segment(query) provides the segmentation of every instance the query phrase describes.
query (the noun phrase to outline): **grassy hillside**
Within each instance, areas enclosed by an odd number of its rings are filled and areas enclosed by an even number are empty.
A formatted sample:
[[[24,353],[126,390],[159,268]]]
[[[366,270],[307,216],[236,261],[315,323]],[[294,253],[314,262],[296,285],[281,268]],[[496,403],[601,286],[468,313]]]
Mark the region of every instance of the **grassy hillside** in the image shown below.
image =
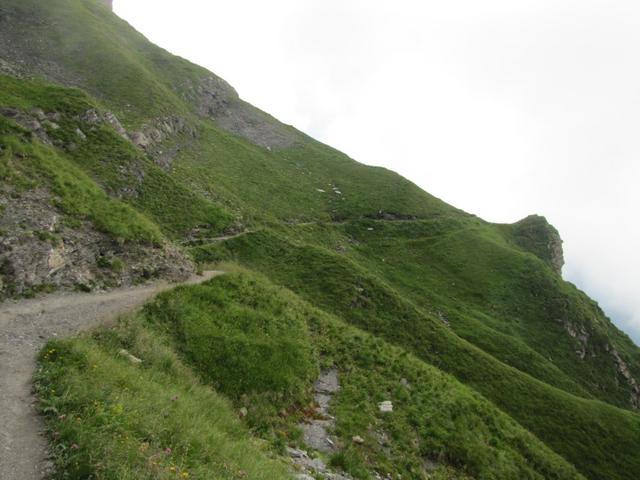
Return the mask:
[[[50,345],[64,356],[43,355],[40,395],[58,411],[81,419],[70,425],[51,414],[51,428],[60,432],[59,478],[84,478],[89,471],[101,478],[141,478],[184,473],[235,478],[280,478],[291,468],[269,457],[283,455],[285,445],[303,447],[297,423],[304,419],[318,372],[335,365],[344,384],[332,407],[343,450],[324,460],[363,479],[373,470],[410,478],[578,478],[603,479],[636,479],[640,474],[637,446],[640,442],[640,349],[608,320],[597,304],[558,275],[562,257],[558,233],[541,217],[533,216],[513,225],[492,225],[444,203],[391,171],[362,165],[245,103],[222,78],[158,48],[95,0],[0,0],[0,223],[4,228],[1,254],[10,261],[27,241],[41,253],[43,290],[60,255],[69,266],[77,259],[63,257],[106,236],[110,245],[89,251],[91,261],[119,275],[123,245],[175,252],[166,264],[188,252],[201,266],[230,260],[264,276],[246,272],[162,296],[135,319],[113,331]],[[161,469],[148,460],[165,447],[165,432],[179,436],[180,457],[163,460]],[[175,388],[186,399],[176,419],[162,415]],[[123,346],[146,359],[140,368],[114,355]],[[399,409],[391,417],[380,416],[374,405],[390,396]],[[219,419],[247,407],[246,426]],[[143,279],[154,269],[152,257],[134,268]],[[5,296],[19,291],[0,277],[0,290]],[[47,220],[28,224],[36,205]],[[103,414],[117,426],[101,435]],[[251,434],[269,441],[268,453],[251,439]],[[238,455],[242,448],[255,452],[255,462]],[[112,434],[123,440],[111,448]],[[113,461],[95,460],[109,455],[113,447]],[[74,440],[81,449],[65,449]],[[62,227],[50,229],[60,216]],[[25,266],[16,262],[14,276]]]
[[[74,340],[50,342],[42,352],[36,386],[41,409],[46,418],[56,467],[54,478],[155,479],[219,478],[224,479],[252,478],[269,480],[291,478],[283,462],[273,460],[271,454],[249,436],[246,428],[238,420],[230,402],[199,382],[191,370],[185,367],[173,351],[147,331],[123,327],[115,332],[101,331],[93,336]],[[118,353],[124,345],[145,359],[142,368],[132,364]]]
[[[51,149],[30,141],[26,132],[17,125],[0,117],[0,142],[2,149],[0,156],[0,178],[5,189],[11,189],[18,200],[21,191],[29,190],[44,186],[50,188],[58,197],[57,204],[68,217],[67,221],[72,222],[76,219],[89,219],[99,229],[125,241],[159,242],[162,237],[158,227],[130,206],[116,199],[112,199],[85,174],[80,173],[74,164]]]
[[[572,467],[481,396],[417,358],[306,304],[294,295],[249,272],[239,272],[197,286],[180,288],[162,295],[137,318],[122,322],[115,331],[98,332],[91,338],[52,343],[43,351],[38,386],[58,445],[78,444],[78,449],[61,450],[60,462],[88,475],[98,471],[102,478],[128,478],[120,472],[150,474],[174,468],[191,476],[221,474],[215,478],[278,478],[275,462],[270,464],[231,418],[230,406],[198,383],[211,384],[249,412],[246,421],[252,432],[270,441],[273,455],[301,442],[297,424],[304,418],[310,387],[320,368],[337,367],[342,387],[330,409],[337,419],[336,436],[345,449],[328,460],[337,469],[345,469],[357,478],[371,478],[371,471],[407,478],[427,478],[423,466],[428,460],[431,478],[481,478],[582,479]],[[395,412],[386,416],[377,412],[377,401],[392,398]],[[144,360],[136,367],[116,353],[123,347]],[[216,460],[204,464],[205,455],[224,458],[231,463],[224,472],[215,469]],[[227,443],[205,444],[206,435],[220,435]],[[237,448],[251,448],[252,455],[234,455]],[[361,446],[350,441],[355,434],[366,438]],[[188,363],[200,379],[196,379],[179,358]],[[97,461],[113,449],[108,462]],[[256,467],[270,466],[269,473],[257,471]],[[157,466],[148,459],[159,459]]]
[[[170,116],[179,116],[197,132],[197,141],[178,142],[180,146],[172,165],[178,178],[206,196],[231,205],[246,215],[272,216],[293,221],[347,216],[376,215],[380,211],[421,216],[457,212],[393,172],[380,168],[364,167],[338,152],[313,140],[242,102],[232,88],[206,70],[174,56],[154,45],[94,0],[54,0],[43,3],[36,0],[4,0],[0,6],[0,45],[6,47],[3,58],[29,74],[43,75],[54,81],[83,88],[114,113],[128,130],[134,131]],[[288,147],[268,149],[255,144],[256,138],[242,138],[220,127],[227,121],[216,114],[209,118],[202,110],[208,97],[215,95],[226,110],[238,110],[236,122],[264,122],[270,128],[288,130],[291,140]],[[210,93],[206,86],[212,77],[224,85]],[[170,150],[178,140],[172,138],[163,142],[162,150]],[[337,195],[333,187],[343,193]]]
[[[43,152],[39,157],[57,158],[73,166],[73,171],[90,176],[102,189],[135,207],[157,223],[165,233],[171,236],[184,236],[193,226],[205,224],[215,231],[221,231],[234,218],[222,208],[194,193],[186,186],[159,168],[106,123],[95,123],[87,120],[87,112],[100,111],[100,103],[78,90],[62,88],[40,81],[20,80],[6,76],[0,75],[0,101],[3,111],[0,117],[6,142],[34,145],[33,149]],[[35,132],[30,125],[37,121],[33,110],[55,115],[57,121],[43,120],[42,127]],[[55,192],[79,205],[87,206],[82,195],[77,193],[65,195],[58,187]],[[49,145],[42,147],[42,138],[37,138],[39,133]],[[29,125],[28,129],[17,124],[20,120]],[[4,156],[11,157],[11,152],[7,151]],[[104,205],[106,211],[111,210],[108,205]]]
[[[573,378],[514,340],[505,344],[494,344],[497,354],[491,356],[491,348],[483,351],[454,333],[437,314],[425,310],[398,292],[383,275],[384,266],[375,273],[333,251],[307,243],[293,243],[283,236],[264,231],[243,236],[227,242],[225,254],[265,273],[276,282],[293,290],[312,303],[377,336],[406,349],[425,361],[453,374],[461,381],[475,388],[570,461],[589,478],[633,478],[640,467],[634,447],[640,439],[640,416],[600,402],[577,397],[591,397]],[[509,356],[516,358],[516,364],[529,357],[537,360],[537,364],[523,367],[519,370],[505,363]],[[484,345],[492,332],[479,330],[476,334]],[[399,256],[388,256],[389,262],[380,260],[383,265],[397,261]],[[506,352],[513,345],[520,345],[520,351]],[[374,232],[376,227],[367,227],[362,230],[367,233]],[[532,377],[536,375],[561,390]],[[469,303],[453,300],[456,304],[468,307]],[[616,457],[610,454],[615,447]],[[558,343],[564,339],[558,335]]]

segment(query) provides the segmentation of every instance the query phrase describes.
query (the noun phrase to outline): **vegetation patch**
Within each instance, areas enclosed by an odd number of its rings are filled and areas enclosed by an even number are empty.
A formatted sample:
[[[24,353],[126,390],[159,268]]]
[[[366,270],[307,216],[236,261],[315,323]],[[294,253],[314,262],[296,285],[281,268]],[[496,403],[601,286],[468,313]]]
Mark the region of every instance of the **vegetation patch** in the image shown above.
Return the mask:
[[[115,331],[99,331],[93,335],[71,340],[49,342],[40,354],[38,371],[35,381],[40,409],[46,417],[56,468],[54,478],[67,479],[93,478],[114,480],[211,478],[272,480],[290,478],[286,465],[272,458],[270,453],[250,436],[237,417],[229,401],[199,382],[170,349],[149,332],[125,322]],[[117,353],[125,347],[144,360],[136,365]]]
[[[298,394],[315,378],[317,371],[315,356],[302,312],[295,309],[266,289],[260,290],[255,279],[228,275],[212,281],[216,287],[207,284],[190,287],[182,287],[161,295],[145,309],[146,317],[150,323],[166,330],[174,340],[177,348],[202,375],[204,379],[229,396],[237,399],[243,394],[271,391],[286,395]]]

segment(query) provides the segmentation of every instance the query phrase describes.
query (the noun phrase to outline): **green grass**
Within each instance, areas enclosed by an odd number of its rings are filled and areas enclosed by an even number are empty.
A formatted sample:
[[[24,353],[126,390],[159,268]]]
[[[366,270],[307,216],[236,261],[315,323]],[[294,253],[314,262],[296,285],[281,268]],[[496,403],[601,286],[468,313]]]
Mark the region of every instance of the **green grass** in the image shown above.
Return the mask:
[[[477,390],[570,461],[589,478],[633,479],[640,470],[640,463],[634,447],[640,440],[640,416],[598,401],[584,399],[548,385],[526,373],[507,365],[458,336],[439,319],[406,299],[380,276],[372,273],[359,264],[325,248],[305,243],[292,243],[283,236],[264,231],[243,236],[227,242],[228,256],[264,273],[277,283],[293,290],[306,300],[391,343],[403,347],[425,361],[456,376],[459,380]],[[582,389],[556,369],[546,371],[568,390],[588,397]]]
[[[221,207],[194,193],[189,187],[162,170],[109,127],[88,125],[81,121],[81,117],[87,110],[101,108],[86,95],[77,90],[55,87],[40,81],[26,81],[0,75],[0,105],[19,109],[25,113],[37,108],[47,113],[60,113],[59,128],[46,131],[55,146],[47,148],[31,140],[11,121],[0,117],[0,129],[5,133],[4,142],[16,149],[18,143],[32,151],[31,156],[35,157],[42,168],[39,176],[56,176],[56,193],[62,197],[66,209],[79,213],[97,212],[91,218],[105,231],[130,239],[135,232],[115,232],[117,226],[105,224],[104,219],[111,210],[114,215],[141,218],[140,212],[155,224],[147,221],[147,227],[155,230],[158,238],[158,227],[169,237],[183,237],[196,227],[214,234],[221,231],[234,221],[234,216]],[[105,192],[98,195],[94,187],[91,197],[100,196],[100,201],[92,201],[86,193],[68,190],[73,181],[68,178],[78,172],[84,183],[88,183],[87,175]],[[113,196],[124,197],[128,205],[125,212],[120,206],[126,202],[107,200],[106,192]],[[81,141],[76,132],[77,128],[85,133],[86,139]],[[104,213],[95,211],[104,207]],[[66,165],[58,169],[57,164]]]
[[[383,212],[422,217],[447,216],[462,217],[466,215],[425,192],[393,172],[380,168],[367,167],[354,161],[345,155],[313,140],[305,137],[293,147],[268,151],[204,122],[200,131],[200,140],[181,152],[175,165],[177,175],[241,212],[248,220],[260,223],[279,221],[294,223],[322,220],[326,221],[375,216]]]
[[[150,243],[159,243],[163,237],[157,225],[128,205],[110,197],[86,175],[79,171],[69,160],[52,149],[26,139],[17,127],[0,118],[0,144],[3,148],[0,154],[0,176],[5,184],[19,190],[30,189],[40,186],[49,188],[55,195],[55,203],[67,216],[69,221],[90,220],[98,230],[105,232],[122,241],[132,241]]]
[[[247,430],[240,422],[230,402],[199,382],[170,349],[149,332],[125,322],[116,331],[100,331],[93,335],[71,340],[50,342],[43,350],[39,359],[40,368],[36,378],[36,387],[40,400],[40,408],[45,416],[57,473],[53,478],[70,479],[91,478],[116,480],[208,478],[233,479],[289,479],[287,467],[282,462],[274,460],[268,450],[250,437]],[[124,346],[144,359],[142,364],[134,365],[117,353]]]
[[[21,56],[50,80],[0,78],[0,106],[60,113],[59,128],[46,130],[53,145],[42,145],[16,124],[0,116],[0,179],[16,200],[27,190],[42,186],[52,192],[69,226],[88,221],[117,240],[156,243],[200,236],[202,241],[242,225],[254,232],[224,243],[203,244],[189,250],[201,265],[231,260],[265,275],[269,280],[245,272],[163,295],[140,316],[111,333],[55,344],[71,354],[49,365],[44,357],[41,383],[66,394],[51,397],[52,405],[81,417],[80,425],[51,422],[70,441],[96,450],[67,451],[60,447],[60,475],[71,471],[78,479],[96,466],[113,452],[102,474],[107,478],[142,478],[161,474],[149,466],[140,448],[163,448],[156,438],[178,426],[161,414],[174,383],[189,399],[178,418],[188,426],[181,439],[180,461],[194,474],[240,475],[240,470],[258,472],[260,463],[282,472],[261,453],[253,467],[233,452],[252,444],[244,427],[219,420],[209,409],[215,405],[232,417],[232,408],[247,407],[246,426],[278,451],[301,440],[296,424],[310,398],[310,385],[319,367],[339,366],[344,388],[336,398],[337,433],[346,445],[343,452],[328,460],[364,479],[370,467],[419,479],[425,464],[436,465],[432,478],[576,478],[576,474],[560,455],[589,479],[634,479],[640,476],[640,417],[632,411],[631,387],[618,370],[611,352],[615,348],[635,378],[640,378],[640,350],[608,320],[595,302],[559,277],[551,268],[547,234],[555,232],[540,216],[510,225],[493,225],[451,207],[391,171],[363,166],[341,153],[294,131],[297,141],[289,148],[265,150],[199,116],[195,86],[212,74],[155,46],[94,0],[6,0],[0,8],[2,35],[13,40],[7,57]],[[156,148],[178,150],[171,166],[164,169],[105,125],[93,127],[79,120],[85,110],[113,111],[127,128],[134,129],[174,114],[192,126],[195,136],[179,135]],[[123,420],[129,440],[110,450],[92,406],[94,399],[106,406],[120,405],[139,414]],[[145,357],[143,367],[132,367],[114,355],[122,345]],[[379,416],[372,405],[390,395],[399,408],[390,419]],[[218,444],[219,458],[202,446],[222,432]],[[99,359],[96,377],[78,358]],[[174,360],[146,361],[155,356],[151,343]],[[567,327],[587,337],[586,348],[567,332]],[[135,389],[141,399],[119,392],[118,384]],[[351,434],[365,437],[364,446],[350,445]],[[236,471],[222,473],[226,457]],[[401,388],[399,378],[409,379],[412,390]],[[393,441],[380,446],[379,431]],[[82,89],[53,86],[51,80]],[[80,142],[77,127],[88,137]],[[154,432],[149,441],[140,431]]]
[[[250,278],[231,279],[227,277],[217,281],[215,289],[207,286],[182,287],[171,293],[163,294],[144,310],[148,321],[167,331],[176,340],[176,347],[194,366],[208,382],[227,395],[236,399],[245,394],[271,391],[286,394],[296,394],[317,376],[316,357],[310,341],[304,316],[267,290],[260,290],[257,282]]]
[[[245,478],[281,478],[274,473],[254,473],[265,465],[278,472],[276,465],[268,461],[234,419],[231,405],[218,395],[226,392],[236,405],[248,408],[247,425],[280,452],[283,445],[302,446],[296,424],[302,420],[318,365],[338,368],[341,388],[330,406],[337,420],[335,433],[345,447],[342,453],[331,458],[331,463],[362,479],[370,479],[372,471],[425,479],[424,464],[431,463],[432,478],[583,479],[568,463],[477,393],[412,355],[307,304],[295,295],[243,269],[198,286],[182,287],[163,294],[148,305],[138,317],[122,321],[115,330],[100,330],[91,336],[63,342],[51,342],[41,353],[37,387],[55,442],[58,462],[71,479],[96,474],[101,478],[171,478],[170,466],[193,477],[235,478],[240,469],[246,472]],[[260,365],[244,365],[250,371],[236,371],[238,360],[263,355],[265,342],[283,342],[282,331],[289,331],[287,351],[295,353],[295,359],[279,358],[278,373],[272,368],[262,378]],[[242,339],[242,348],[214,356],[220,335],[228,339],[225,349],[246,332],[252,337]],[[116,353],[123,347],[144,360],[139,366],[131,364]],[[377,410],[377,402],[391,399],[395,412],[384,417]],[[365,438],[364,445],[351,444],[353,434]],[[217,394],[200,385],[202,381],[216,386]],[[241,447],[255,453],[240,456]],[[161,452],[171,447],[169,457]]]

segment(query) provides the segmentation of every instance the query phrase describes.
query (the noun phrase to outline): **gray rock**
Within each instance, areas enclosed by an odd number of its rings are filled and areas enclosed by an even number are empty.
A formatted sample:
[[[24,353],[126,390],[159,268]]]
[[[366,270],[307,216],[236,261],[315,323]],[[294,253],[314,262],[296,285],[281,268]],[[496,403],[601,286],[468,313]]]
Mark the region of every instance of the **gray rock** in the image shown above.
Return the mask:
[[[340,388],[338,376],[338,373],[336,369],[332,369],[322,373],[316,381],[314,385],[314,390],[319,394],[329,394],[331,395],[337,392]]]
[[[42,126],[38,120],[32,119],[31,119],[24,121],[21,125],[28,130],[32,131],[36,131],[42,129]]]
[[[84,141],[87,138],[83,131],[78,128],[75,131],[76,135],[82,140]]]
[[[287,447],[286,449],[287,453],[290,457],[295,459],[308,457],[307,451],[295,448]]]
[[[119,356],[120,356],[126,359],[131,363],[134,364],[139,364],[143,362],[140,358],[136,357],[128,352],[127,350],[123,349],[122,349],[118,352]]]
[[[188,84],[188,97],[196,107],[201,116],[211,119],[220,127],[266,149],[287,148],[301,139],[300,134],[292,128],[281,123],[274,118],[240,99],[237,92],[224,80],[211,74],[196,83]]]
[[[80,119],[84,122],[92,125],[96,125],[100,123],[101,123],[101,117],[98,112],[94,109],[89,109],[91,110],[88,110],[82,115]]]
[[[329,414],[329,409],[332,396],[340,389],[338,375],[337,369],[323,371],[314,384],[314,400],[317,405],[316,410],[317,418],[312,418],[308,420],[300,426],[303,431],[303,437],[305,444],[312,448],[325,453],[331,453],[337,450],[335,443],[330,437],[329,431],[333,428],[335,421]]]
[[[121,124],[117,117],[111,112],[106,111],[103,115],[104,122],[111,126],[119,135],[126,138],[127,132]]]
[[[171,280],[185,279],[194,268],[192,263],[174,246],[167,244],[160,246],[149,246],[130,242],[123,244],[117,242],[107,234],[97,231],[89,221],[73,227],[61,221],[66,216],[54,206],[54,196],[45,188],[15,192],[8,186],[0,194],[0,205],[4,206],[0,215],[0,269],[3,283],[0,293],[0,299],[39,289],[58,289],[73,290],[79,285],[92,288],[127,286],[139,283],[141,279],[162,277]],[[119,259],[122,266],[116,270],[97,261],[102,257]]]
[[[55,122],[60,122],[62,118],[62,116],[60,112],[51,112],[47,114],[47,118],[52,121]]]
[[[151,145],[151,140],[141,131],[136,132],[132,132],[129,136],[133,144],[139,147],[144,149]]]
[[[80,120],[90,125],[98,126],[102,124],[110,126],[112,129],[122,137],[128,139],[126,130],[124,129],[116,115],[109,111],[101,112],[94,109],[89,109],[84,114],[79,117]]]
[[[53,130],[57,130],[61,127],[58,124],[49,120],[44,120],[42,123],[43,126],[49,129]]]
[[[306,445],[316,450],[326,453],[330,453],[334,451],[334,443],[329,441],[330,440],[328,430],[329,427],[333,426],[333,422],[329,420],[321,420],[313,419],[307,424],[303,424],[303,439]]]
[[[42,109],[38,108],[33,108],[30,113],[38,120],[41,121],[45,120],[47,118],[44,111]]]

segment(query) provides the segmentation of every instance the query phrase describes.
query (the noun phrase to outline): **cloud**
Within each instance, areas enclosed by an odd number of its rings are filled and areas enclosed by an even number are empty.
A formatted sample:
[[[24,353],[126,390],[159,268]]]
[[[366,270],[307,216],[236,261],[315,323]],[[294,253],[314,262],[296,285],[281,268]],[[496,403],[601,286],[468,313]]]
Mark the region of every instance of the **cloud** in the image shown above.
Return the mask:
[[[640,204],[640,143],[637,135],[640,125],[640,72],[636,49],[640,39],[640,6],[636,2],[471,0],[374,2],[355,0],[294,0],[215,2],[159,0],[115,1],[115,11],[165,48],[207,67],[227,79],[249,101],[364,163],[387,166],[452,204],[491,221],[513,222],[531,213],[544,214],[560,231],[565,241],[565,276],[598,300],[618,325],[640,341],[640,222],[636,210]]]

